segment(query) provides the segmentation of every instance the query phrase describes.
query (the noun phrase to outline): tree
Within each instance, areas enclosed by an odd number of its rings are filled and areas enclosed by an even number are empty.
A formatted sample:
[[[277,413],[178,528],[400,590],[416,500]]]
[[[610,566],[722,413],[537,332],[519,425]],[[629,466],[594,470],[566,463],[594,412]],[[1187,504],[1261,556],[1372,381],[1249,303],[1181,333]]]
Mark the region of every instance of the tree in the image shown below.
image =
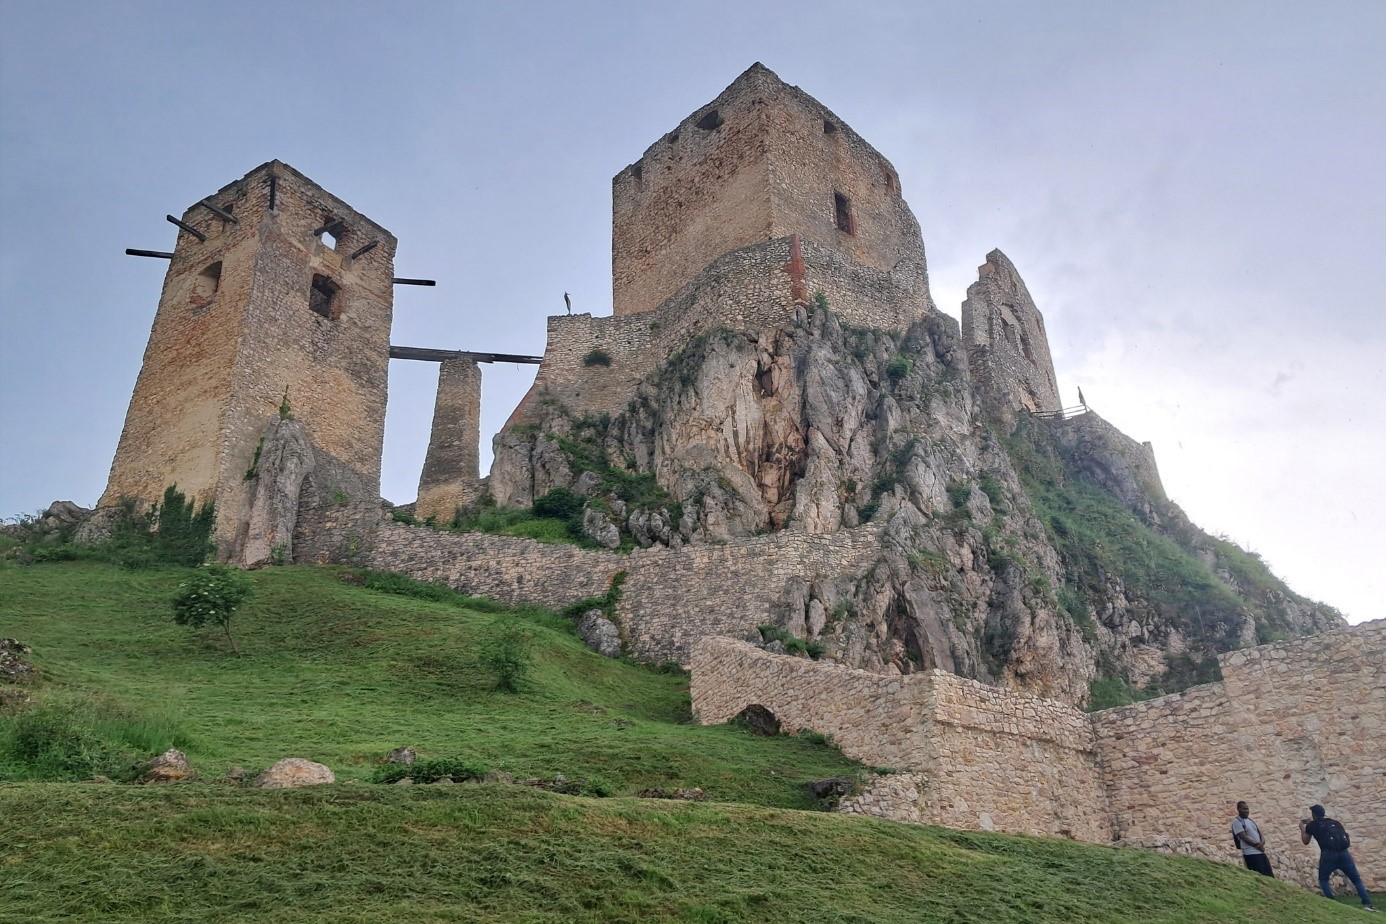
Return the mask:
[[[198,569],[188,580],[180,584],[179,591],[173,601],[174,620],[177,624],[200,628],[215,625],[223,630],[234,654],[238,656],[239,652],[230,629],[231,620],[242,603],[250,596],[252,589],[248,576],[240,570],[218,565],[209,565]]]

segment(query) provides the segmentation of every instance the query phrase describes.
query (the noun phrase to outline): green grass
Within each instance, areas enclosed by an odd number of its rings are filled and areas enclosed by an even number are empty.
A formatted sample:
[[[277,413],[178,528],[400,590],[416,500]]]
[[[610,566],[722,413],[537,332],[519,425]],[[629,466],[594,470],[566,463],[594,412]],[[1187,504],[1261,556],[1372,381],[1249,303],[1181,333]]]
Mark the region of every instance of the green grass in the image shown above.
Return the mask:
[[[0,918],[19,921],[362,922],[382,920],[572,922],[977,922],[987,924],[1122,922],[1185,924],[1239,920],[1289,924],[1359,920],[1361,913],[1230,865],[1052,840],[897,825],[873,820],[748,806],[572,798],[506,785],[386,787],[348,784],[292,791],[256,792],[194,784],[159,788],[22,784],[0,789],[0,835],[7,850],[0,862]]]
[[[285,568],[254,572],[255,594],[237,618],[242,657],[233,657],[215,632],[198,633],[173,624],[170,602],[183,570],[129,570],[87,561],[21,567],[0,561],[0,633],[29,643],[44,674],[39,703],[127,754],[182,746],[207,782],[149,786],[28,781],[13,763],[1,763],[0,834],[0,921],[191,922],[521,921],[526,922],[1065,922],[1328,922],[1360,919],[1360,912],[1232,866],[1061,841],[910,826],[819,812],[802,784],[808,779],[861,772],[817,736],[758,738],[744,728],[688,726],[688,678],[598,658],[573,637],[567,620],[538,609],[515,611],[413,582],[337,569]],[[613,798],[582,798],[498,783],[400,786],[369,784],[386,750],[408,743],[435,767],[590,780]],[[230,765],[255,769],[290,754],[326,762],[343,783],[292,791],[256,791],[211,781]],[[497,693],[473,654],[497,629],[498,619],[533,636],[533,670],[518,695]],[[702,787],[713,802],[698,804],[629,798],[641,789]]]
[[[388,749],[410,744],[425,758],[454,758],[519,777],[599,778],[618,795],[650,787],[701,787],[714,799],[790,807],[813,807],[803,782],[857,769],[833,750],[798,739],[763,739],[737,727],[689,725],[688,679],[596,656],[571,632],[569,621],[537,609],[497,614],[495,605],[453,595],[432,601],[405,596],[387,580],[384,593],[346,583],[337,570],[296,567],[253,571],[255,592],[235,621],[241,657],[233,657],[219,633],[175,626],[170,601],[185,570],[174,569],[131,572],[107,565],[71,562],[0,569],[0,627],[31,646],[51,695],[100,697],[134,716],[165,716],[186,742],[185,752],[203,777],[217,776],[233,765],[256,770],[288,755],[325,762],[342,779],[367,779]],[[498,693],[478,654],[505,624],[518,625],[533,636],[533,668],[517,694]],[[0,780],[28,775],[0,761]]]

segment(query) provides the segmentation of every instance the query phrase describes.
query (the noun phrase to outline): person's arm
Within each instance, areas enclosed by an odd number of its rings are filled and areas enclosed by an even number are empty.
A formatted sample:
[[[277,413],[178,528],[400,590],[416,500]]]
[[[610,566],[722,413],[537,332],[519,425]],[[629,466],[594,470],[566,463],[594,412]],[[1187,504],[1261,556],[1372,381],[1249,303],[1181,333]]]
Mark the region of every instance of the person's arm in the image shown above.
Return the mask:
[[[1252,839],[1244,830],[1243,835],[1243,839],[1254,848],[1260,850],[1264,850],[1264,841],[1263,836],[1259,839]],[[1255,827],[1259,831],[1259,825]]]
[[[1301,840],[1304,845],[1308,845],[1311,839],[1311,835],[1307,829],[1309,823],[1308,820],[1301,819],[1299,824]]]

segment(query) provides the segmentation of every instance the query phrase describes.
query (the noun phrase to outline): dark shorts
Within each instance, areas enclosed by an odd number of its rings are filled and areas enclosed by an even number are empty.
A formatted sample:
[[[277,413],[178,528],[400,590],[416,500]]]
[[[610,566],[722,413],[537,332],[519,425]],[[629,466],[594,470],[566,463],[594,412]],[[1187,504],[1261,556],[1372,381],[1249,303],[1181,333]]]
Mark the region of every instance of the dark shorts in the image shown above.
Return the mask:
[[[1244,854],[1244,861],[1247,868],[1266,876],[1275,878],[1267,855],[1262,854]]]

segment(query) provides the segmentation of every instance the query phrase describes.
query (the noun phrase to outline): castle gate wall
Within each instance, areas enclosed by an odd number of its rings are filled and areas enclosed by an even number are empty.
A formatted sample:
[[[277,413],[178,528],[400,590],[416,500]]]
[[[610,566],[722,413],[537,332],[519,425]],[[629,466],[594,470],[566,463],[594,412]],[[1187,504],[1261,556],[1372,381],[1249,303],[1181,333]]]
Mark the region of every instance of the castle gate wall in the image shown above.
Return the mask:
[[[990,829],[1107,842],[1110,830],[1087,717],[1067,704],[989,687],[939,670],[905,676],[877,674],[799,658],[773,655],[745,643],[723,638],[706,638],[696,645],[691,663],[694,716],[705,725],[725,722],[753,703],[771,710],[789,732],[805,728],[825,734],[850,758],[909,774],[909,786],[899,787],[893,777],[881,778],[862,795],[843,801],[843,811],[970,829]]]
[[[850,758],[906,772],[877,779],[841,806],[844,811],[961,828],[987,828],[1173,851],[1225,862],[1241,862],[1228,831],[1236,801],[1246,799],[1267,837],[1268,851],[1280,877],[1314,886],[1318,850],[1299,844],[1297,821],[1319,802],[1348,826],[1365,883],[1378,892],[1386,883],[1386,761],[1379,743],[1386,738],[1386,620],[1221,656],[1224,681],[1132,706],[1087,715],[1066,704],[992,687],[940,671],[904,677],[875,675],[800,658],[773,655],[732,639],[706,638],[695,647],[691,664],[694,715],[705,724],[726,721],[754,702],[768,708],[791,730],[809,729],[830,735]]]
[[[584,598],[604,594],[618,571],[626,573],[616,614],[628,650],[646,661],[687,663],[698,640],[711,634],[758,639],[757,626],[770,620],[771,609],[791,579],[811,580],[819,576],[860,576],[878,555],[880,527],[873,525],[823,536],[788,531],[726,544],[642,549],[623,554],[479,533],[448,533],[390,523],[362,543],[358,560],[371,568],[402,573],[420,580],[442,582],[464,593],[487,596],[511,603],[532,603],[559,609]]]

